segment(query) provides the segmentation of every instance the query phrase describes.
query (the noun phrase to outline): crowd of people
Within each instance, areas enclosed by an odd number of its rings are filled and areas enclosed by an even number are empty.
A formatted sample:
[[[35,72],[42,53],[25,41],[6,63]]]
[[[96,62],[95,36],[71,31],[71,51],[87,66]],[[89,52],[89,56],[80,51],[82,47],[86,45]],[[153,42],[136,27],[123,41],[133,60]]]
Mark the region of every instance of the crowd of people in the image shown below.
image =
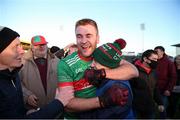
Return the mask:
[[[20,35],[15,31],[7,27],[0,26],[0,118],[31,118],[72,119],[133,119],[178,118],[176,113],[180,111],[180,107],[179,103],[180,97],[179,92],[180,94],[180,55],[176,56],[174,60],[169,59],[163,46],[157,46],[153,49],[150,48],[143,52],[141,58],[136,59],[131,62],[127,61],[123,56],[122,51],[126,46],[126,40],[119,38],[112,42],[106,43],[98,47],[96,46],[100,41],[98,26],[96,22],[92,19],[84,18],[76,22],[75,27],[76,44],[72,43],[61,49],[57,46],[48,47],[48,43],[45,37],[41,35],[32,36],[30,49],[25,53],[20,43]]]

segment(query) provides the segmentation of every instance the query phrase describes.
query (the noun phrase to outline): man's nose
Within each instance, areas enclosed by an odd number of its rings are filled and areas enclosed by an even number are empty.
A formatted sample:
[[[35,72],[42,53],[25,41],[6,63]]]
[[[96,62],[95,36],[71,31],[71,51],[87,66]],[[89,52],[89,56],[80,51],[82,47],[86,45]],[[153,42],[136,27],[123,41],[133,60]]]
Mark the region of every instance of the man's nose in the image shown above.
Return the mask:
[[[82,43],[86,43],[87,42],[87,38],[83,37],[81,41]]]
[[[24,54],[25,52],[22,46],[19,46],[18,51],[20,54]]]

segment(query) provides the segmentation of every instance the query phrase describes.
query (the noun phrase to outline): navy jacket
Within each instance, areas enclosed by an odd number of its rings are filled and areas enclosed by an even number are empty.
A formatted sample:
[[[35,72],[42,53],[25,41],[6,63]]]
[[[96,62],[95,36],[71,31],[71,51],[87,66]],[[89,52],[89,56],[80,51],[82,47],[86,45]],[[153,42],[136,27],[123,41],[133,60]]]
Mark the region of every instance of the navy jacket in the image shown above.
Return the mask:
[[[64,110],[63,104],[58,100],[55,100],[50,103],[46,106],[42,108],[38,111],[28,115],[26,115],[27,110],[25,109],[24,104],[22,90],[21,85],[18,74],[18,70],[15,70],[11,72],[7,69],[5,70],[0,70],[0,118],[54,118],[61,113],[62,114]]]

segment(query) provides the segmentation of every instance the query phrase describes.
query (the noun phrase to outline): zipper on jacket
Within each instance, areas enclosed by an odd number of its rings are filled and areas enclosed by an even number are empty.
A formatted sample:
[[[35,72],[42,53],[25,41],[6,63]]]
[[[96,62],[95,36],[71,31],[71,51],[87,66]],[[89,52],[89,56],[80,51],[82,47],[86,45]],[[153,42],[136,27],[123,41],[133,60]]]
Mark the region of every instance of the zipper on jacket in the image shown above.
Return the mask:
[[[12,84],[13,85],[15,89],[17,89],[15,85],[13,80],[11,80]]]

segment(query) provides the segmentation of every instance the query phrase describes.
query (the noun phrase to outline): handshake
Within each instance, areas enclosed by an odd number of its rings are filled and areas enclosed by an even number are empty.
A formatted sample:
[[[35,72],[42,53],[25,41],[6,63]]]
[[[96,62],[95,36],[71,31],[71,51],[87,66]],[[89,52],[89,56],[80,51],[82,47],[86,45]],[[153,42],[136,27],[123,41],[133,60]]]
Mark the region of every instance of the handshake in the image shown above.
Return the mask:
[[[112,86],[105,90],[103,94],[99,96],[98,95],[101,107],[118,106],[122,106],[126,104],[128,100],[128,89],[123,87],[118,84],[113,84]],[[84,78],[86,79],[90,82],[89,83],[97,87],[100,87],[104,80],[105,80],[106,74],[104,69],[97,70],[93,69],[88,69],[85,71]]]

